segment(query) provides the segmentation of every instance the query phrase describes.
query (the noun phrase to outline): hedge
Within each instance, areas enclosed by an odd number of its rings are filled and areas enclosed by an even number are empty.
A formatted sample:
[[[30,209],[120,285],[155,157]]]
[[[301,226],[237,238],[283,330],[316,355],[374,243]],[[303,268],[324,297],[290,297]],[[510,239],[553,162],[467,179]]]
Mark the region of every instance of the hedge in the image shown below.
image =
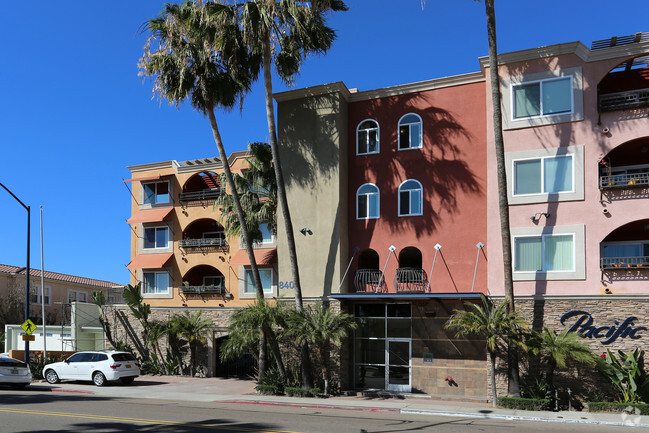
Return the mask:
[[[589,412],[624,412],[637,414],[642,415],[649,415],[649,404],[645,403],[633,403],[611,402],[588,402],[587,404]],[[639,413],[635,410],[639,410]]]
[[[498,397],[497,402],[499,406],[509,409],[531,410],[536,411],[548,410],[552,402],[548,399],[517,398],[507,397]]]
[[[321,392],[318,388],[309,389],[294,387],[286,387],[285,392],[288,396],[295,397],[314,397]]]

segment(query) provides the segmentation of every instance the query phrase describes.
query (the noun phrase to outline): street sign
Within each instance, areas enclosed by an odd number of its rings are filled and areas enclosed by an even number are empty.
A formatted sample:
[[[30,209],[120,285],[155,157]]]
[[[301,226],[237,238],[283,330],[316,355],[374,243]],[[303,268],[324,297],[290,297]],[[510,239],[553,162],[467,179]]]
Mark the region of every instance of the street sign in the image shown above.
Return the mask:
[[[35,324],[29,319],[27,319],[21,326],[22,329],[29,335],[31,335],[37,328]]]
[[[22,335],[22,340],[25,341],[35,341],[35,336],[33,335]]]

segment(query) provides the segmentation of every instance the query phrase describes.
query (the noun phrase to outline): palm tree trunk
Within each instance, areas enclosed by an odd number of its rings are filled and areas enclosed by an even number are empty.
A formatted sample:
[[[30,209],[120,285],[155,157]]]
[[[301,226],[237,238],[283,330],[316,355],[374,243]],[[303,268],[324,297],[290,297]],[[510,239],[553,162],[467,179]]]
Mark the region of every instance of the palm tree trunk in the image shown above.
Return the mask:
[[[276,364],[280,374],[285,381],[286,379],[286,373],[284,365],[280,348],[274,333],[269,327],[265,327],[264,330],[272,352],[275,359]]]
[[[496,361],[495,354],[491,351],[489,351],[490,371],[490,379],[491,391],[493,403],[493,407],[497,407],[497,397],[496,380],[495,376],[496,372]]]
[[[235,185],[218,127],[215,115],[213,109],[207,109],[215,143],[217,147],[226,178],[229,189],[230,188],[240,225],[241,235],[248,254],[252,274],[256,289],[258,299],[263,299],[264,295],[258,269],[254,255],[254,250],[251,242],[250,237],[245,220],[244,212],[240,202],[240,197]]]
[[[498,191],[504,274],[504,290],[509,312],[515,311],[512,273],[512,258],[511,241],[507,192],[507,183],[505,165],[504,141],[502,129],[502,121],[501,98],[499,78],[496,29],[496,22],[494,0],[485,0],[489,48],[489,63],[490,79],[493,113],[494,138],[497,167],[497,177]],[[520,383],[517,352],[510,343],[510,349],[508,353],[508,395],[513,396],[520,396]]]
[[[297,257],[293,227],[288,204],[279,151],[272,92],[272,81],[270,33],[266,33],[263,43],[263,67],[265,98],[267,119],[270,142],[277,187],[278,201],[285,223],[285,234],[287,243],[293,283],[296,308],[300,313],[303,308],[303,302]],[[308,343],[301,344],[300,352],[303,387],[308,389],[312,387],[313,380],[310,362]]]

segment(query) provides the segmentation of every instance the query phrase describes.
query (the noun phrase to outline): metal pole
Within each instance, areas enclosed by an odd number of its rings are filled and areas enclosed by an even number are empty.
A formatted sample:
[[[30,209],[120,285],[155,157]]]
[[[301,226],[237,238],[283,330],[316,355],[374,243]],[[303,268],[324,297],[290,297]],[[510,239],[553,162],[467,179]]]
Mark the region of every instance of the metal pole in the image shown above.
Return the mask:
[[[336,293],[340,293],[341,288],[344,282],[351,265],[353,260],[355,256],[360,250],[360,248],[358,247],[354,247],[352,258],[350,260],[346,270],[344,274],[340,284],[338,288],[338,292]]]
[[[376,291],[378,292],[380,289],[382,284],[384,273],[387,267],[387,265],[391,256],[394,251],[396,251],[396,247],[392,245],[389,248],[389,255],[387,259],[380,277],[377,287]]]
[[[436,251],[434,257],[433,263],[431,269],[428,280],[428,283],[425,292],[428,293],[431,279],[435,264],[437,255],[439,251],[442,247],[438,242],[434,247],[434,248]]]
[[[474,270],[474,274],[473,279],[471,291],[472,292],[474,291],[474,287],[477,271],[477,269],[479,257],[480,252],[484,246],[485,245],[481,242],[478,242],[476,245],[477,249],[478,248],[475,266]]]
[[[6,190],[15,200],[27,210],[27,251],[26,274],[25,303],[25,321],[29,319],[29,300],[30,278],[30,207],[25,205],[12,191],[7,188],[4,184],[0,183],[0,186]],[[25,363],[29,363],[29,341],[25,339],[25,350],[24,359]]]
[[[47,338],[46,325],[45,311],[44,296],[44,264],[43,241],[43,209],[40,205],[40,236],[41,258],[41,307],[42,317],[43,339],[43,361],[47,364],[47,357],[46,342]]]

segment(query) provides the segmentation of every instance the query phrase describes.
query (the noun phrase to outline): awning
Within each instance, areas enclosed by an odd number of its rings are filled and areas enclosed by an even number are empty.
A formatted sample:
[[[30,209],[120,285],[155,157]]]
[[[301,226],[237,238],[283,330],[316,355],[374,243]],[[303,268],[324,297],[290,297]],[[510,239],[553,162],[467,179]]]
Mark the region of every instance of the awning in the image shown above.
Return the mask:
[[[170,259],[173,254],[171,253],[165,253],[163,254],[144,254],[138,255],[127,265],[127,269],[157,269],[162,268],[165,263]]]
[[[170,213],[173,208],[171,207],[165,207],[163,208],[157,208],[142,210],[137,211],[132,217],[127,220],[128,224],[140,223],[155,222],[159,222],[163,221],[166,216]]]
[[[277,259],[277,251],[275,247],[270,249],[254,249],[254,255],[257,265],[266,265],[276,263]],[[249,266],[250,262],[247,250],[241,248],[234,256],[230,261],[230,265],[237,266],[241,265],[245,266]]]
[[[158,176],[154,176],[148,177],[139,178],[125,179],[124,182],[144,181],[156,180],[160,179],[160,178],[159,174]]]

